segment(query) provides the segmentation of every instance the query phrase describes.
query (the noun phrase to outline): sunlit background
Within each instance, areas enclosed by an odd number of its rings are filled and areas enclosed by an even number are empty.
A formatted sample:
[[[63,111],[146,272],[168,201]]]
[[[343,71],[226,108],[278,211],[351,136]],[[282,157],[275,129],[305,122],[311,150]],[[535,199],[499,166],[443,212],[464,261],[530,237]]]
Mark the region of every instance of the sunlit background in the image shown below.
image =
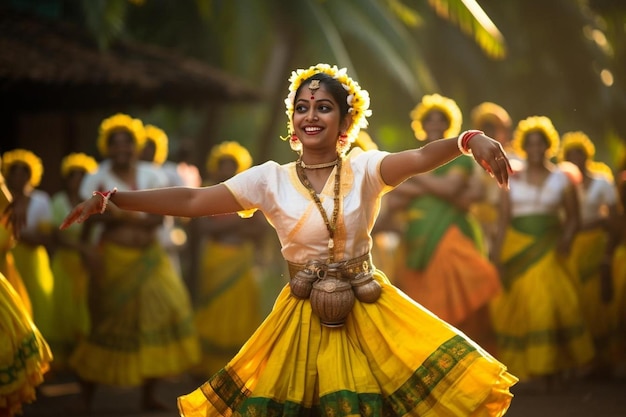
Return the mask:
[[[193,144],[192,160],[202,166],[211,145],[226,140],[237,140],[248,147],[257,163],[270,159],[286,162],[295,156],[279,137],[287,135],[283,101],[290,71],[323,62],[347,68],[372,97],[373,114],[368,132],[383,150],[407,149],[416,145],[410,126],[409,112],[424,94],[438,92],[455,99],[464,112],[466,128],[471,108],[483,101],[493,101],[507,108],[515,122],[533,114],[550,116],[558,131],[583,130],[596,142],[598,158],[616,169],[621,162],[626,131],[626,2],[615,0],[340,0],[206,0],[184,1],[152,0],[1,0],[0,25],[0,80],[2,136],[0,152],[23,146],[42,156],[47,173],[58,172],[60,157],[72,151],[84,151],[98,157],[95,145],[99,121],[115,112],[126,112],[164,129],[170,137],[170,156],[183,144]],[[54,192],[59,185],[54,175],[44,175],[42,189]]]

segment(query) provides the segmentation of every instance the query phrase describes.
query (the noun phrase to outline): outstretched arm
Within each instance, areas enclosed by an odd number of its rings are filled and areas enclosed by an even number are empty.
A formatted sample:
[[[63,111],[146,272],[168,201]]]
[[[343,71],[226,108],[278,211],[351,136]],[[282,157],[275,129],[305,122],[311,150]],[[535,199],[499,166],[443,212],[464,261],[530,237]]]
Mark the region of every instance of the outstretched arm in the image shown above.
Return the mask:
[[[394,153],[385,157],[381,164],[381,175],[386,184],[396,186],[412,176],[435,169],[460,155],[456,138],[448,138],[434,141],[420,148]],[[500,143],[482,134],[478,134],[469,140],[468,147],[472,152],[474,158],[483,168],[492,175],[501,186],[508,187],[508,179],[511,169],[508,159]]]
[[[173,187],[133,191],[117,192],[111,196],[109,204],[113,204],[120,209],[180,217],[196,217],[237,212],[243,209],[225,185],[218,184],[212,186],[199,188],[185,187]],[[81,223],[94,214],[99,214],[102,206],[103,199],[101,195],[96,195],[76,206],[66,217],[59,228],[63,229],[75,222]]]

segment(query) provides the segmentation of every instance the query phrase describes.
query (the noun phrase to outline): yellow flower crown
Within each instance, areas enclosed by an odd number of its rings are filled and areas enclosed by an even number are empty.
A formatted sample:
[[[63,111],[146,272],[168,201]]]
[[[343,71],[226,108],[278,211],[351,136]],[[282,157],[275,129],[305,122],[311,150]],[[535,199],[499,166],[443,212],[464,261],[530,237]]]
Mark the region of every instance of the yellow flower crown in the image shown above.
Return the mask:
[[[479,128],[484,123],[490,121],[494,121],[507,128],[511,127],[512,121],[508,112],[501,106],[491,102],[483,102],[474,108],[471,113],[471,120],[473,128]]]
[[[558,156],[558,160],[561,161],[565,160],[566,153],[570,150],[575,149],[579,149],[585,152],[588,160],[593,160],[595,155],[595,146],[587,135],[581,131],[577,131],[573,132],[568,132],[562,135],[561,140],[561,145]]]
[[[598,161],[588,161],[587,166],[588,171],[593,174],[603,177],[608,181],[614,185],[615,180],[614,176],[613,171],[610,166],[602,162]]]
[[[99,135],[97,141],[97,146],[100,153],[103,157],[108,157],[108,140],[111,133],[117,130],[125,130],[131,133],[136,143],[137,153],[143,148],[146,139],[144,127],[142,121],[125,114],[118,113],[102,121],[99,130]]]
[[[422,121],[425,116],[430,112],[434,110],[441,111],[450,122],[448,129],[443,134],[444,138],[456,136],[460,133],[462,122],[462,113],[455,101],[449,98],[436,94],[422,96],[422,99],[409,114],[412,120],[411,124],[415,137],[419,140],[426,140],[427,134],[423,128]]]
[[[153,161],[155,164],[162,165],[166,161],[168,154],[168,138],[165,132],[161,129],[153,125],[148,124],[144,126],[146,141],[150,141],[153,142],[155,146],[155,152]]]
[[[519,155],[525,156],[526,152],[523,150],[524,146],[524,142],[528,134],[534,131],[539,131],[543,133],[548,141],[547,157],[555,156],[559,147],[559,135],[549,118],[545,116],[531,116],[519,122],[513,134],[512,146],[515,152]]]
[[[30,170],[30,178],[29,183],[34,188],[40,184],[43,173],[43,165],[40,158],[30,151],[23,149],[15,149],[15,150],[4,152],[2,159],[2,174],[6,177],[12,165],[16,163],[22,163],[27,165]]]
[[[237,142],[233,141],[226,141],[213,147],[207,160],[206,166],[209,173],[213,174],[217,171],[220,160],[225,157],[233,158],[237,164],[237,169],[236,173],[239,173],[251,167],[252,163],[252,158],[248,150]]]
[[[586,167],[589,172],[605,178],[612,183],[614,182],[614,177],[612,169],[605,163],[598,161],[594,161],[595,153],[595,146],[589,137],[583,131],[574,131],[563,134],[561,138],[561,145],[558,156],[558,160],[561,161],[565,160],[566,153],[570,150],[575,149],[583,150],[587,156]]]
[[[90,156],[83,153],[72,153],[64,157],[61,164],[61,173],[62,177],[67,177],[71,170],[76,169],[81,169],[88,173],[92,173],[96,171],[98,167],[98,164],[94,158]]]
[[[349,149],[351,144],[356,140],[359,130],[368,126],[367,117],[371,116],[370,103],[370,99],[368,91],[361,88],[358,83],[348,76],[346,68],[339,69],[338,67],[320,63],[307,69],[300,69],[293,71],[290,78],[289,94],[285,100],[286,109],[286,113],[288,117],[288,129],[289,135],[281,139],[285,140],[289,139],[290,144],[293,150],[300,153],[302,146],[299,140],[291,141],[291,136],[294,131],[293,122],[294,105],[295,95],[302,82],[319,73],[323,73],[328,75],[340,82],[348,94],[347,101],[351,118],[351,123],[346,132],[347,137],[343,146],[338,146],[338,151],[342,156]]]

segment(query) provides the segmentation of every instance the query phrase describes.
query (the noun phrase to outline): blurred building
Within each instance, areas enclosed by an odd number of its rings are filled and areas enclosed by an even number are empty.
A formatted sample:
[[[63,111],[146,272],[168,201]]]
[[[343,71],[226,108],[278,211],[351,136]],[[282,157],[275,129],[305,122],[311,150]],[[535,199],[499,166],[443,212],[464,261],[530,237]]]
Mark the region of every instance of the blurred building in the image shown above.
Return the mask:
[[[42,157],[46,173],[58,173],[62,157],[72,151],[87,152],[97,157],[95,146],[98,127],[102,119],[116,112],[130,112],[137,108],[150,108],[157,105],[202,107],[211,110],[232,102],[252,102],[261,99],[259,92],[237,79],[205,63],[159,47],[127,41],[113,43],[108,49],[102,51],[89,31],[58,19],[21,12],[8,7],[0,7],[0,136],[0,153],[18,147],[30,149]],[[58,175],[44,175],[41,187],[50,192],[59,188]]]

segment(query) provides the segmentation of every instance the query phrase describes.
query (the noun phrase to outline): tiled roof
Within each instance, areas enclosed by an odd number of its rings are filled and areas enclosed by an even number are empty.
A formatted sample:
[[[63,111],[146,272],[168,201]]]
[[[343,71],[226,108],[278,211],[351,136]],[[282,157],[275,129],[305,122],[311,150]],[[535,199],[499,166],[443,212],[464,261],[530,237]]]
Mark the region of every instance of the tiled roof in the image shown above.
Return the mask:
[[[112,107],[121,105],[186,104],[199,104],[214,101],[226,102],[260,100],[261,93],[232,76],[205,63],[156,46],[124,41],[115,43],[107,50],[100,50],[92,36],[83,29],[58,20],[49,20],[0,8],[0,95],[4,106],[33,110],[48,109],[78,109]]]

